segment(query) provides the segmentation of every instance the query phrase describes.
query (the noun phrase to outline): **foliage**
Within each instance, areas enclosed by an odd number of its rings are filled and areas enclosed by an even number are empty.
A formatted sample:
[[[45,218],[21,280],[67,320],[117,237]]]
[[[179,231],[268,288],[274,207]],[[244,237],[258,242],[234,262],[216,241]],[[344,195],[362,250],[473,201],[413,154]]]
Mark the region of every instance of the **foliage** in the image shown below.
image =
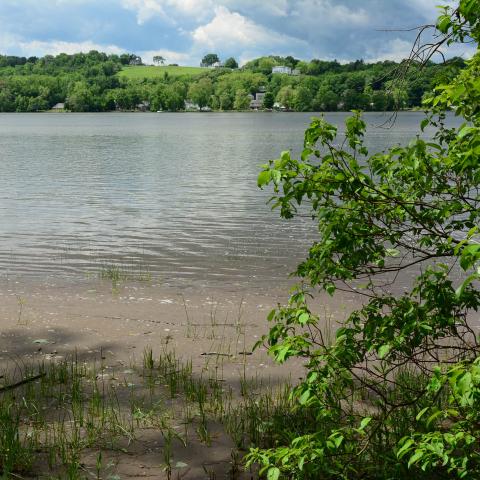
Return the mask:
[[[305,134],[305,147],[298,161],[287,152],[265,166],[258,179],[259,186],[274,185],[273,205],[286,220],[308,211],[318,226],[318,238],[295,273],[303,281],[294,290],[287,305],[272,311],[268,319],[274,323],[264,340],[278,363],[298,356],[306,361],[307,375],[295,389],[296,412],[310,412],[311,424],[292,440],[269,449],[253,448],[248,457],[249,464],[258,463],[269,479],[366,478],[383,479],[420,478],[480,478],[480,364],[478,331],[472,325],[472,315],[480,306],[479,278],[480,166],[480,1],[461,0],[457,9],[445,9],[438,23],[439,41],[447,44],[472,38],[477,45],[477,53],[459,75],[424,101],[430,110],[420,128],[435,127],[434,140],[428,141],[418,136],[406,146],[394,146],[387,151],[370,155],[363,143],[366,125],[358,111],[346,120],[344,141],[337,136],[337,129],[322,118],[315,118]],[[330,341],[320,318],[310,307],[310,295],[317,288],[335,296],[339,291],[356,292],[364,298],[361,307],[351,312]],[[457,128],[447,128],[444,117],[450,108],[466,121]],[[354,76],[349,83],[351,94],[361,94],[361,78]],[[414,278],[409,288],[396,287],[398,277]]]
[[[390,61],[369,64],[359,61],[344,65],[316,60],[301,62],[290,57],[263,57],[248,63],[241,69],[236,68],[236,62],[233,58],[226,61],[227,69],[207,69],[199,67],[159,66],[144,66],[141,58],[134,54],[110,55],[93,51],[86,54],[47,56],[41,58],[0,56],[0,111],[45,111],[61,101],[72,111],[134,110],[140,102],[146,102],[158,110],[182,110],[190,88],[207,78],[214,89],[208,99],[208,107],[220,110],[235,109],[235,99],[244,98],[243,93],[254,94],[265,89],[269,98],[264,108],[272,108],[276,98],[288,109],[300,111],[330,111],[360,108],[367,110],[391,110],[399,106],[407,108],[419,106],[422,98],[437,85],[454,77],[464,66],[463,59],[450,59],[445,65],[427,64],[423,70],[416,64],[411,65],[410,72],[401,85],[391,83],[401,65]],[[272,74],[272,67],[279,64],[294,66],[303,73],[298,76]],[[246,101],[236,102],[243,109],[249,109]],[[156,64],[162,64],[162,58],[159,54],[154,60]]]
[[[269,109],[273,108],[275,102],[275,98],[272,92],[266,92],[263,101],[263,107],[267,109]]]
[[[233,105],[235,110],[245,110],[249,108],[250,102],[250,98],[245,90],[241,89],[239,89],[238,91],[237,89],[235,96],[234,105]]]
[[[217,54],[213,53],[209,53],[204,56],[202,60],[202,66],[210,66],[214,64],[219,62],[220,60]]]
[[[293,109],[296,101],[296,96],[294,88],[291,86],[283,86],[278,92],[276,96],[276,101],[288,109]]]
[[[203,78],[190,85],[188,92],[188,98],[198,105],[201,108],[207,106],[213,93],[213,86],[211,80],[208,78]]]
[[[153,60],[154,64],[159,65],[159,64],[164,65],[165,61],[165,59],[164,57],[160,55],[155,55],[157,56],[153,56]]]
[[[225,68],[236,69],[238,68],[238,64],[234,57],[230,57],[224,63]]]

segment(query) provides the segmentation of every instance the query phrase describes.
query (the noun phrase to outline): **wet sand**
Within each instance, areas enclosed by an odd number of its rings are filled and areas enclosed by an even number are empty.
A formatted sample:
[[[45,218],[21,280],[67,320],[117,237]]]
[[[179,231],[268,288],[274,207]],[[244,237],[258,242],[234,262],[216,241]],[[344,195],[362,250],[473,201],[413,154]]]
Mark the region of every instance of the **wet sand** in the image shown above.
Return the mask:
[[[51,281],[4,280],[0,281],[0,365],[34,362],[56,362],[75,354],[79,361],[90,363],[102,358],[106,372],[116,372],[120,378],[129,367],[142,365],[144,349],[152,348],[154,356],[166,351],[174,351],[179,358],[192,361],[194,375],[209,375],[215,369],[221,369],[220,375],[227,386],[238,392],[242,375],[274,384],[289,382],[295,383],[304,374],[303,359],[293,359],[284,365],[276,365],[262,347],[252,353],[252,347],[268,330],[269,324],[266,318],[270,310],[287,299],[288,289],[264,287],[261,291],[232,291],[227,288],[208,289],[175,287],[143,282],[125,282],[112,289],[112,283],[106,280],[90,279],[73,282],[59,280]],[[187,449],[178,444],[173,451],[174,460],[189,466],[177,470],[175,476],[187,479],[216,478],[230,478],[231,456],[234,446],[231,439],[223,432],[221,425],[210,425],[213,443],[209,447],[199,442],[191,443]],[[104,452],[104,458],[115,465],[115,474],[120,478],[167,478],[162,465],[162,438],[159,431],[152,430],[143,433],[140,442],[128,445],[128,454],[120,452]],[[331,299],[320,297],[315,300],[315,310],[323,313],[324,318],[343,320],[352,306],[352,300],[346,297],[333,304]],[[96,451],[86,452],[81,457],[85,465],[95,465]],[[239,472],[235,478],[252,478],[250,474]]]
[[[0,281],[0,360],[21,356],[34,359],[63,356],[76,352],[80,358],[88,358],[102,351],[113,365],[141,361],[144,349],[151,346],[154,350],[169,347],[185,360],[192,359],[194,370],[203,368],[208,357],[217,352],[226,357],[225,370],[226,375],[235,375],[240,357],[243,371],[244,356],[240,352],[251,352],[253,346],[268,330],[267,314],[277,305],[288,300],[288,290],[283,288],[233,292],[226,289],[194,289],[158,285],[153,282],[121,283],[113,289],[111,282],[94,279],[74,282],[18,280]],[[262,348],[247,357],[247,369],[266,376],[275,375],[285,376],[294,371],[300,374],[301,362],[291,361],[288,367],[274,365]],[[342,320],[351,308],[353,299],[344,298],[333,305],[331,299],[319,296],[313,306],[327,318]]]

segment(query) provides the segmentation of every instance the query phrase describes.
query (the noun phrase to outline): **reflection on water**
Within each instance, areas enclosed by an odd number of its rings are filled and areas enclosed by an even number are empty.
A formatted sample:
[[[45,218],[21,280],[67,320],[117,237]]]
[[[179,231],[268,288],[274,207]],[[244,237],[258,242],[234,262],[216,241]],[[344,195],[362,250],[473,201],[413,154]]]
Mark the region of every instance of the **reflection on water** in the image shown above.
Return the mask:
[[[291,271],[315,236],[314,228],[308,220],[281,221],[265,204],[270,194],[255,187],[259,165],[288,148],[299,152],[311,114],[227,113],[219,114],[0,114],[0,269],[11,274],[82,276],[105,263],[113,263],[139,270],[146,270],[168,282],[227,283],[233,285],[267,285],[282,280]],[[366,144],[372,151],[381,150],[394,143],[403,143],[416,134],[422,113],[401,113],[392,129],[374,128],[387,118],[378,113],[365,116],[371,126]],[[346,114],[327,114],[331,122],[341,125]]]

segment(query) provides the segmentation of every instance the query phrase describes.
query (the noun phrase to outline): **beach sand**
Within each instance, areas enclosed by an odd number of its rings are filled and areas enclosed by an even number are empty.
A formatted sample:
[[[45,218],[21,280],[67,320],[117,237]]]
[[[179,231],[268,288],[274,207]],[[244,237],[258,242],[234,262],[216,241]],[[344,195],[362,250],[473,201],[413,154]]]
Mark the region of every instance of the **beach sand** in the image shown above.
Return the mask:
[[[277,305],[288,300],[288,289],[264,287],[261,292],[244,290],[235,292],[226,288],[185,288],[163,285],[153,282],[127,282],[114,285],[107,280],[89,279],[73,282],[60,279],[52,281],[9,279],[0,282],[0,362],[2,366],[33,362],[55,362],[75,355],[79,362],[102,362],[104,371],[114,373],[142,364],[145,349],[152,349],[154,357],[162,352],[173,350],[182,361],[192,361],[194,375],[207,376],[212,369],[222,369],[218,374],[227,385],[238,393],[242,376],[259,379],[267,384],[296,383],[304,374],[304,359],[295,358],[282,365],[275,364],[262,347],[252,352],[252,347],[268,330],[267,314]],[[197,442],[185,449],[181,444],[174,447],[173,458],[189,466],[178,470],[175,478],[230,478],[232,442],[218,426],[212,425],[213,434],[211,447]],[[157,431],[144,432],[141,442],[130,446],[128,455],[121,452],[111,452],[111,460],[115,465],[115,474],[120,478],[167,478],[162,465],[162,443]],[[352,308],[353,300],[347,296],[333,303],[329,297],[320,296],[314,300],[314,307],[334,333],[335,321],[341,321]],[[82,461],[87,465],[95,463],[95,454],[86,452]],[[236,478],[251,478],[251,474],[238,473]]]

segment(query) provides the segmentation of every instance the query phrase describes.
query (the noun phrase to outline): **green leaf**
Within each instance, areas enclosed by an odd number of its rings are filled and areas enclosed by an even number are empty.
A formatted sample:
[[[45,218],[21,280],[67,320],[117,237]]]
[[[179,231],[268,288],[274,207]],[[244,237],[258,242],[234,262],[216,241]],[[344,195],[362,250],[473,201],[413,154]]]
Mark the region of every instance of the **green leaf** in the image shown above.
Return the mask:
[[[443,414],[442,410],[438,410],[429,416],[426,422],[427,426],[430,426],[437,418]]]
[[[468,276],[456,290],[455,293],[457,299],[461,297],[466,287],[475,280],[480,278],[480,274],[476,273]]]
[[[452,24],[452,23],[451,19],[449,15],[443,15],[439,17],[439,18],[436,26],[439,31],[445,34],[448,30]]]
[[[304,312],[299,316],[298,321],[301,325],[305,325],[310,319],[310,315],[308,313]]]
[[[463,126],[459,131],[457,135],[457,136],[459,139],[463,138],[471,133],[476,132],[477,130],[476,128],[468,126]]]
[[[282,151],[280,157],[283,162],[287,162],[291,159],[290,155],[290,151],[286,150],[287,151]]]
[[[413,444],[414,446],[414,442],[412,439],[408,438],[404,441],[404,442],[400,449],[397,452],[397,458],[402,458],[411,448]]]
[[[371,422],[372,418],[373,417],[366,417],[364,418],[363,418],[360,424],[359,430],[364,430],[368,425]]]
[[[336,288],[334,284],[330,283],[325,286],[325,289],[330,296],[334,296],[333,295],[335,292]]]
[[[417,414],[416,419],[418,422],[424,414],[430,409],[430,406],[428,406],[424,408]]]
[[[271,178],[271,171],[269,170],[263,170],[259,175],[257,181],[257,185],[260,187],[262,187],[270,182]]]
[[[333,437],[333,440],[336,448],[338,449],[342,443],[344,439],[344,436],[340,434],[338,434]]]
[[[380,359],[382,359],[389,353],[391,349],[391,345],[386,344],[381,346],[380,347],[378,350],[378,355]]]
[[[476,263],[476,262],[480,257],[480,244],[470,244],[463,248],[461,255],[460,261],[460,265],[465,271]]]
[[[272,467],[268,469],[267,478],[267,480],[278,480],[280,476],[280,470],[276,467]]]
[[[306,389],[302,394],[299,399],[300,404],[305,405],[309,399],[311,395],[311,393],[309,389]]]
[[[408,462],[408,466],[409,468],[414,464],[418,462],[424,455],[424,451],[419,449],[415,451],[414,455],[411,456]]]

